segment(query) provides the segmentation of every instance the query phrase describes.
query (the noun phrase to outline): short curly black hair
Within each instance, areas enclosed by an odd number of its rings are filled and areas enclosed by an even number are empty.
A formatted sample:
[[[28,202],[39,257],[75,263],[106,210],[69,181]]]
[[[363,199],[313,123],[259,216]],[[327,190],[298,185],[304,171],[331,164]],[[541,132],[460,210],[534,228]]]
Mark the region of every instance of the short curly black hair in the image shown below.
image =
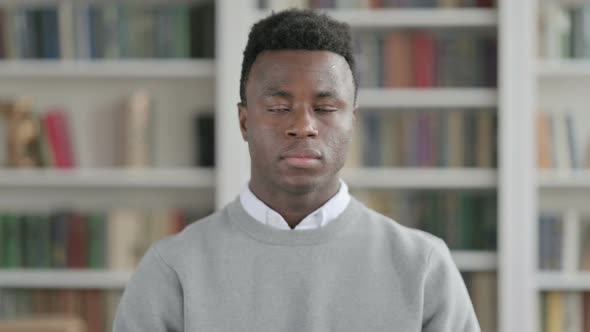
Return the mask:
[[[249,34],[247,45],[243,53],[243,58],[240,85],[240,96],[242,104],[246,104],[245,90],[250,70],[258,55],[267,50],[313,50],[330,51],[344,57],[350,67],[353,77],[356,100],[357,78],[353,52],[353,48],[350,28],[348,24],[336,21],[324,14],[320,14],[311,10],[289,9],[272,14],[253,25]]]

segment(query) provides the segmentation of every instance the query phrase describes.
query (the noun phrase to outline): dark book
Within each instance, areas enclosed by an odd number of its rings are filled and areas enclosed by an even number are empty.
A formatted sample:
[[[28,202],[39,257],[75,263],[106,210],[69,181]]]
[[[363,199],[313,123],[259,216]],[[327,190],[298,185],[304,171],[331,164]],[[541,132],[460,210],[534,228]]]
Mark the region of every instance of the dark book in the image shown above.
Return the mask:
[[[215,164],[215,122],[213,113],[202,113],[195,116],[194,123],[195,142],[194,146],[197,151],[195,151],[195,166],[208,167],[213,167]]]
[[[8,24],[8,20],[7,18],[8,16],[5,10],[0,8],[0,59],[3,59],[7,57],[7,46],[8,40],[5,40],[6,34],[6,25]]]
[[[51,265],[51,240],[50,225],[47,217],[40,215],[25,215],[20,218],[23,223],[24,230],[23,234],[25,239],[24,244],[24,253],[25,267],[34,268],[49,268]]]
[[[23,233],[22,224],[17,216],[13,214],[6,214],[4,217],[4,239],[2,239],[5,252],[4,267],[11,268],[17,268],[22,267],[24,262],[23,255]]]
[[[215,52],[215,3],[204,3],[202,4],[198,4],[190,8],[189,30],[190,32],[190,56],[193,58],[214,58]]]
[[[67,267],[67,255],[68,227],[69,213],[64,211],[56,212],[50,215],[51,248],[51,265],[55,268],[63,268]]]
[[[58,20],[57,8],[47,8],[39,11],[38,16],[39,14],[40,48],[40,57],[50,59],[57,59],[60,55],[59,49],[60,41],[59,43]]]
[[[80,268],[88,266],[88,240],[87,217],[75,212],[69,215],[68,226],[67,249],[67,266],[73,268]]]
[[[104,216],[99,213],[93,213],[88,215],[87,225],[88,231],[88,268],[105,268],[106,244],[106,221]]]

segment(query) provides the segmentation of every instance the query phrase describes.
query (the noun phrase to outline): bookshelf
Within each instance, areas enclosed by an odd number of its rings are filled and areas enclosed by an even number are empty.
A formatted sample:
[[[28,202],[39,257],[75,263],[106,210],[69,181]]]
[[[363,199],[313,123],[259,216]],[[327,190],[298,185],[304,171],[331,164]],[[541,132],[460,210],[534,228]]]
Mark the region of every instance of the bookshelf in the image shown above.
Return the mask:
[[[417,27],[421,28],[428,27],[494,27],[497,23],[497,15],[496,11],[492,9],[474,8],[438,8],[434,9],[422,8],[381,8],[377,10],[373,9],[321,9],[321,11],[336,19],[347,23],[356,28],[394,28],[399,27],[406,28]],[[255,15],[255,21],[268,15],[272,11],[266,10],[259,10]]]
[[[420,108],[449,107],[496,107],[498,98],[495,89],[477,88],[437,88],[425,89],[409,88],[387,89],[363,88],[359,90],[358,96],[359,104],[366,108],[408,107]]]
[[[590,288],[590,273],[581,273],[574,275],[561,273],[549,272],[541,272],[537,278],[537,286],[540,291],[560,290],[567,291],[588,291]]]
[[[549,150],[554,157],[552,167],[548,167],[539,156],[539,164],[532,168],[537,175],[531,195],[536,204],[530,207],[531,218],[527,221],[535,235],[531,247],[534,253],[533,265],[528,265],[534,286],[529,309],[523,320],[538,330],[552,331],[565,324],[564,319],[574,326],[573,331],[587,331],[589,322],[579,323],[584,320],[570,313],[581,312],[584,317],[589,317],[590,277],[586,264],[588,240],[586,232],[590,186],[587,148],[589,143],[590,118],[587,113],[587,87],[590,82],[590,68],[587,56],[578,53],[583,47],[580,37],[576,15],[582,12],[582,3],[551,0],[533,0],[526,5],[533,17],[526,29],[534,50],[522,56],[535,66],[527,83],[533,102],[530,106],[534,117],[545,113],[553,127],[549,147],[545,144],[549,141],[537,133],[532,149],[541,156]],[[569,122],[567,127],[568,140],[560,139],[559,119],[565,117]],[[542,124],[531,122],[531,130],[538,130]],[[546,266],[547,258],[556,262],[555,266]],[[552,221],[556,232],[546,232]]]
[[[35,189],[44,188],[99,188],[107,190],[114,190],[119,188],[142,189],[210,189],[214,189],[214,170],[206,168],[194,168],[176,169],[172,168],[144,169],[137,170],[133,169],[99,168],[101,169],[43,170],[3,170],[0,174],[0,187],[6,187],[31,188]]]
[[[441,169],[433,168],[361,168],[357,169],[345,169],[342,176],[349,186],[353,188],[378,189],[489,189],[495,189],[497,182],[497,174],[495,170],[476,169],[446,168]]]
[[[590,77],[590,60],[570,60],[566,61],[562,60],[539,60],[537,63],[537,74],[540,78],[545,79],[560,77],[564,78],[581,77]]]
[[[145,78],[192,79],[198,78],[213,79],[215,74],[214,60],[99,60],[2,60],[0,64],[0,76],[8,78],[80,78],[88,79],[97,78]]]

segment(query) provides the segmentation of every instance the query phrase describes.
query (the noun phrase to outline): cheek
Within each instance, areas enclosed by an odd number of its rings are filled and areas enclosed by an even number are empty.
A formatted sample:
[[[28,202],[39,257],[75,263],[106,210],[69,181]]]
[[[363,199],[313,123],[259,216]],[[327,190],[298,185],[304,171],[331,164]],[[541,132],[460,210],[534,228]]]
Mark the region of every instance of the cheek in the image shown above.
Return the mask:
[[[341,128],[338,130],[331,131],[329,135],[326,136],[326,144],[331,154],[331,159],[339,161],[339,160],[343,160],[346,158],[346,154],[352,135],[352,127],[350,126],[345,128]]]
[[[250,127],[247,135],[250,152],[252,156],[261,156],[271,154],[277,142],[276,137],[275,129],[268,126],[264,126],[257,125]]]

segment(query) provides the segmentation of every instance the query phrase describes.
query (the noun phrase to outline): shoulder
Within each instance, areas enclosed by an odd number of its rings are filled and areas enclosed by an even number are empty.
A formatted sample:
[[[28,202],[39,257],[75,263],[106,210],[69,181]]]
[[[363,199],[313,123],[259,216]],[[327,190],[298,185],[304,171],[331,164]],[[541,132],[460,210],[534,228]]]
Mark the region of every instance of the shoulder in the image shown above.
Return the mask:
[[[363,205],[361,216],[362,231],[369,233],[370,237],[374,240],[384,242],[395,256],[400,256],[399,259],[410,258],[414,261],[420,261],[426,264],[433,252],[449,251],[446,244],[439,238],[429,233],[416,229],[405,226],[393,219],[383,215]]]
[[[227,212],[225,208],[192,223],[179,233],[164,238],[158,241],[153,245],[153,249],[164,262],[170,266],[174,266],[181,261],[186,258],[189,253],[193,256],[203,251],[202,249],[212,245],[214,242],[223,237],[228,228],[227,221]]]

